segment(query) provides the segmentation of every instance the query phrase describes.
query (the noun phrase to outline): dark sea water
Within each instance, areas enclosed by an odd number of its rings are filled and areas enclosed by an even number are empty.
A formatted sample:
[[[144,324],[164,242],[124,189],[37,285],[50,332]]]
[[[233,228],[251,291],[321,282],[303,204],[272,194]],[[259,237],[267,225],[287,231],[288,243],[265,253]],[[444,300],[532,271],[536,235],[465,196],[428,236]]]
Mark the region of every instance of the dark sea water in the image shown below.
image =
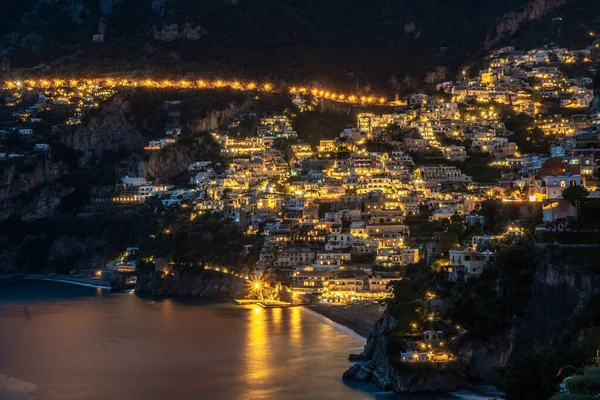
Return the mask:
[[[346,360],[349,353],[359,351],[365,340],[305,308],[265,309],[189,300],[160,299],[139,297],[132,293],[111,293],[103,290],[55,282],[0,280],[0,400],[11,399],[286,399],[415,399],[428,400],[480,398],[465,393],[419,396],[400,396],[380,392],[371,385],[345,385],[340,376],[351,364]]]

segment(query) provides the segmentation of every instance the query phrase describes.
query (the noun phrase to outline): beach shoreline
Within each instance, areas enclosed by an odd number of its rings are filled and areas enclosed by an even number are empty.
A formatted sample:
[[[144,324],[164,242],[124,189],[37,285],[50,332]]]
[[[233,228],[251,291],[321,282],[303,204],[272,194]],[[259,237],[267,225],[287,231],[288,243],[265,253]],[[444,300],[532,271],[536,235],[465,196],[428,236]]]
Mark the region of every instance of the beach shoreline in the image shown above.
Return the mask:
[[[322,304],[306,305],[307,308],[325,317],[338,324],[342,325],[351,330],[366,340],[371,333],[375,324],[382,315],[386,307],[382,305],[369,303],[352,305],[336,303],[320,303]]]

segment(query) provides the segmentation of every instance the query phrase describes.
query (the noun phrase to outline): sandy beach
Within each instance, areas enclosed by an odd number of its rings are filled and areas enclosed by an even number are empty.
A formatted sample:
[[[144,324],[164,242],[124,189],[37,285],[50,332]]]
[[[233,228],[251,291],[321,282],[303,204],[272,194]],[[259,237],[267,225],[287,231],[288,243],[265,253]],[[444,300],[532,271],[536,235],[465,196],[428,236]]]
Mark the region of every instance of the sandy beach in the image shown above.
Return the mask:
[[[335,322],[348,327],[362,337],[367,338],[371,332],[374,325],[383,313],[385,306],[383,305],[369,303],[349,305],[345,304],[319,304],[307,306],[310,309],[330,319]]]

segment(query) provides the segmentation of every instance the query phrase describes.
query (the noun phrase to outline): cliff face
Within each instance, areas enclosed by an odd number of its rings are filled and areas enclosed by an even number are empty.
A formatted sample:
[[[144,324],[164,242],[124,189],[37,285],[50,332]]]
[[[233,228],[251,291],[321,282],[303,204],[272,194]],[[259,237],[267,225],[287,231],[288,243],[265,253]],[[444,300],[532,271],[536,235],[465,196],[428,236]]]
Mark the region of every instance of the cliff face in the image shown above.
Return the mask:
[[[139,274],[135,292],[155,295],[182,296],[194,296],[215,299],[232,299],[238,297],[243,296],[245,288],[245,281],[230,275],[215,273],[212,271],[206,271],[195,274],[178,272],[173,275],[165,276],[159,273],[153,272],[143,272]]]
[[[208,148],[203,138],[191,139],[191,142],[178,142],[172,145],[167,146],[162,149],[151,153],[147,165],[147,173],[158,183],[168,183],[170,178],[174,177],[187,169],[190,163],[203,159],[207,156]]]
[[[68,172],[68,168],[62,163],[52,163],[49,153],[40,156],[30,164],[22,165],[13,164],[6,167],[0,176],[0,221],[15,213],[19,213],[23,219],[28,220],[49,216],[53,214],[60,203],[61,198],[73,190],[53,182],[62,177]]]
[[[220,110],[215,110],[211,111],[203,118],[197,120],[191,123],[190,127],[193,133],[210,131],[214,130],[218,128],[234,115],[237,111],[236,107],[231,107],[226,109]],[[246,105],[245,104],[240,107],[240,111],[241,110],[245,109]]]
[[[600,276],[586,272],[587,268],[580,262],[573,261],[568,258],[553,257],[552,251],[545,256],[545,261],[540,263],[536,271],[536,280],[528,317],[522,329],[526,330],[527,336],[536,348],[544,344],[560,331],[564,323],[594,295],[600,293]]]
[[[30,193],[10,199],[4,200],[0,200],[0,222],[13,214],[19,214],[24,221],[30,221],[41,218],[53,216],[56,212],[61,202],[62,197],[73,192],[73,188],[64,186],[59,184],[54,184],[50,185],[45,185],[38,187]]]
[[[200,136],[192,138],[188,137],[178,140],[177,143],[168,146],[158,151],[151,152],[146,167],[146,172],[151,176],[159,183],[167,183],[169,179],[186,170],[191,162],[206,159],[214,159],[215,153],[220,151],[209,138]],[[244,109],[245,105],[238,107],[230,107],[226,109],[209,111],[205,117],[190,121],[187,125],[194,134],[198,134],[204,132],[209,132],[217,129],[224,124],[237,112]]]
[[[102,108],[99,116],[92,117],[88,124],[82,124],[75,132],[75,133],[64,138],[64,142],[70,146],[87,154],[101,155],[105,151],[110,151],[117,152],[121,151],[136,152],[141,152],[143,148],[143,140],[140,132],[136,125],[135,119],[131,111],[131,104],[120,95],[117,95]]]
[[[519,10],[501,16],[490,29],[485,40],[485,48],[490,49],[503,38],[516,32],[520,26],[528,21],[535,20],[543,16],[550,11],[563,5],[571,0],[534,0]]]
[[[511,331],[485,340],[468,340],[459,347],[458,354],[461,359],[465,361],[465,371],[468,377],[474,379],[481,381],[490,381],[494,378],[495,368],[504,367],[507,363],[513,347],[510,339],[512,335]]]
[[[60,163],[53,164],[49,154],[44,154],[35,160],[30,164],[21,167],[16,164],[8,166],[0,175],[0,200],[4,200],[15,197],[28,192],[39,185],[51,182],[65,175],[67,171],[67,167]]]

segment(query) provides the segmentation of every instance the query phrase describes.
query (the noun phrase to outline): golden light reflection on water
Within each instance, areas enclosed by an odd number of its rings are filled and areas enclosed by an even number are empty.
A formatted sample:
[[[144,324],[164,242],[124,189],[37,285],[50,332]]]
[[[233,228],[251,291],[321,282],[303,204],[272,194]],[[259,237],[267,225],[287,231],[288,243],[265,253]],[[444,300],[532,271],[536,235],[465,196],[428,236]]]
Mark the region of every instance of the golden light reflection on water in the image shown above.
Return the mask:
[[[246,358],[248,366],[247,375],[250,381],[262,381],[268,378],[270,374],[269,362],[267,361],[269,355],[268,340],[266,332],[267,324],[267,320],[266,311],[261,309],[260,307],[256,307],[250,315],[248,332],[246,344],[246,349],[247,353]]]
[[[301,346],[301,339],[302,335],[301,328],[301,315],[302,309],[299,307],[291,307],[289,310],[291,314],[290,323],[290,340],[292,347],[296,348]]]
[[[246,353],[244,359],[246,364],[246,368],[243,377],[248,387],[250,399],[257,399],[266,398],[268,394],[264,385],[271,380],[274,372],[271,366],[270,353],[267,331],[268,319],[267,312],[270,310],[264,310],[259,307],[255,307],[251,313],[249,313],[247,334],[245,347]]]
[[[281,332],[282,324],[282,312],[283,312],[282,308],[273,308],[275,309],[271,309],[271,311],[272,321],[275,333],[279,333]]]
[[[168,316],[173,313],[173,312],[175,308],[175,303],[172,299],[168,298],[165,299],[160,302],[160,309],[163,315],[164,316]]]

